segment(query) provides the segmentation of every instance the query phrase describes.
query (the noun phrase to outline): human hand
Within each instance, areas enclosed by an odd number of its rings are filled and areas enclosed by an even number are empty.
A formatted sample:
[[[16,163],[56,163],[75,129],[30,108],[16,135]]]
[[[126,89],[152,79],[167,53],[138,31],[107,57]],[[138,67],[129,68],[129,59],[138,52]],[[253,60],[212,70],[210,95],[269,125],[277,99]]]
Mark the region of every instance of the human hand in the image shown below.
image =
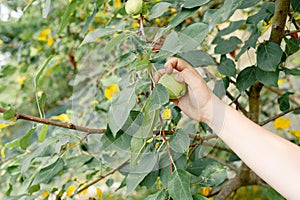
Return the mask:
[[[175,57],[171,57],[165,64],[163,69],[158,71],[155,75],[155,82],[157,83],[162,75],[166,73],[170,74],[175,72],[176,74],[175,79],[180,82],[185,82],[188,87],[187,93],[182,97],[177,100],[173,100],[184,113],[191,118],[195,120],[207,123],[211,121],[213,113],[213,106],[212,99],[214,98],[214,94],[211,91],[207,86],[205,82],[196,70],[189,64],[183,60]]]

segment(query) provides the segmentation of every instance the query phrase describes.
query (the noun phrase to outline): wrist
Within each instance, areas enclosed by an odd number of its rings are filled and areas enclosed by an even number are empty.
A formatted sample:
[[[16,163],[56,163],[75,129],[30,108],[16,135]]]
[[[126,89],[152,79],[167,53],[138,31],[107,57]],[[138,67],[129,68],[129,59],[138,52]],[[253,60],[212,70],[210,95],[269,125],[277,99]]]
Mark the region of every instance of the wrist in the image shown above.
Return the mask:
[[[225,117],[226,104],[215,95],[211,93],[211,97],[209,102],[208,103],[207,107],[206,114],[201,121],[202,121],[208,125],[217,135],[222,132],[221,131],[224,123]]]

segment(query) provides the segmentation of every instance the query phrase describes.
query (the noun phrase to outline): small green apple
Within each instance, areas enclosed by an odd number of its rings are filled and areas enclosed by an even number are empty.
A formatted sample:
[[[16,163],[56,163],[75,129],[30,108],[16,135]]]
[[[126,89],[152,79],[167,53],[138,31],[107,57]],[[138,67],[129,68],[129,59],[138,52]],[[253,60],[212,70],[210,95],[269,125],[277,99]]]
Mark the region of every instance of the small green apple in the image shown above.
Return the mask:
[[[164,74],[160,79],[158,83],[161,83],[167,90],[169,94],[169,99],[178,99],[183,96],[185,95],[186,91],[186,87],[185,83],[182,83],[175,80],[175,73],[171,74]]]
[[[125,10],[127,14],[129,14],[136,15],[141,13],[142,11],[143,4],[143,0],[128,0],[125,5]]]

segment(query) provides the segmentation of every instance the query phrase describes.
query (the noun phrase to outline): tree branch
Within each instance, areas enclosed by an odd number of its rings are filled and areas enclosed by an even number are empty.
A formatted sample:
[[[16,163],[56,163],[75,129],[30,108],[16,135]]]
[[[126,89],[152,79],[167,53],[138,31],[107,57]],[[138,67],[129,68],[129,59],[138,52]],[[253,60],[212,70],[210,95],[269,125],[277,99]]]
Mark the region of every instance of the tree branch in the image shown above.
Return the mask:
[[[233,97],[228,91],[226,91],[226,95],[232,102],[233,103],[236,105],[237,109],[241,111],[243,114],[247,116],[248,114],[248,113],[244,107],[240,105],[239,101],[238,103],[238,98]]]
[[[47,119],[44,119],[37,117],[34,116],[17,113],[15,113],[15,119],[18,120],[20,119],[30,121],[36,122],[38,123],[51,125],[55,126],[79,131],[84,132],[89,134],[94,133],[101,134],[105,133],[106,129],[94,129],[80,126],[72,124],[73,123],[64,123],[51,120]],[[6,109],[2,108],[0,108],[0,113],[3,113],[7,111]]]
[[[279,114],[268,119],[259,123],[260,126],[263,126],[276,119],[285,115],[298,109],[300,109],[300,106],[292,108],[291,108],[284,112],[280,113]]]
[[[91,186],[95,184],[101,180],[105,178],[110,175],[114,174],[114,173],[125,165],[130,159],[128,159],[124,161],[119,165],[115,168],[103,175],[100,175],[100,177],[89,183],[85,185],[85,186],[78,190],[76,194],[78,194],[82,192]]]
[[[282,95],[286,92],[278,88],[270,86],[264,86],[264,87],[273,92],[279,95]],[[300,105],[300,100],[294,95],[289,95],[289,100],[298,106]]]

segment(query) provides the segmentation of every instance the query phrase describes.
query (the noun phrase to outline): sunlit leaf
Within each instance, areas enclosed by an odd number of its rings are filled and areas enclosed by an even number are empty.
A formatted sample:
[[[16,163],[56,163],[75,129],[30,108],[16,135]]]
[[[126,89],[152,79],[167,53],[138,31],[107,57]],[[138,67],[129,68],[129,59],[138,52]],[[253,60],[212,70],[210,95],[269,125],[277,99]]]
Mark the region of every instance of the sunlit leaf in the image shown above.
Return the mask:
[[[192,196],[190,189],[190,176],[186,171],[182,170],[178,169],[180,170],[175,170],[171,175],[168,183],[169,193],[173,200],[180,200],[184,199],[187,200],[191,200],[193,199]]]

